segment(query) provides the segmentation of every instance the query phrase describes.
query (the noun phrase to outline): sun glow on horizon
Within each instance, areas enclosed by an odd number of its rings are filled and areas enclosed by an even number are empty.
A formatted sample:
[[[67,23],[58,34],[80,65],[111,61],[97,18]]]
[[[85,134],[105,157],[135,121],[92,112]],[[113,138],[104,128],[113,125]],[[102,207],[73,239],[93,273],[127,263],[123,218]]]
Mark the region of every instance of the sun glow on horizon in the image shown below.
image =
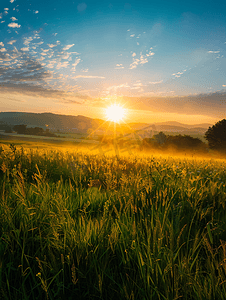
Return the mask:
[[[126,113],[126,109],[125,109],[121,106],[117,104],[114,104],[105,109],[107,110],[105,112],[106,114],[107,120],[110,121],[117,123],[121,121],[125,118]]]

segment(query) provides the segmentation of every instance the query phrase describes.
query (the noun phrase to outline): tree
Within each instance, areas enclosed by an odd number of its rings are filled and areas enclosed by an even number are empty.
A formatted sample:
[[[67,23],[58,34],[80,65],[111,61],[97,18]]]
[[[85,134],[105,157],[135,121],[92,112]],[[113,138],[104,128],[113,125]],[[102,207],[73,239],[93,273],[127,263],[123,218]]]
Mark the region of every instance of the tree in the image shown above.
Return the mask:
[[[159,133],[153,136],[154,140],[160,145],[164,144],[166,142],[167,138],[167,137],[163,132],[159,132]]]
[[[221,151],[226,151],[226,120],[224,119],[218,122],[207,130],[205,134],[205,138],[208,142],[208,144],[209,148],[214,150]]]
[[[151,138],[144,138],[142,141],[142,145],[145,149],[146,148],[163,149],[165,144],[167,140],[167,136],[162,132],[157,133],[159,134],[153,135],[153,137]]]
[[[27,130],[27,125],[23,125],[25,124],[21,125],[15,125],[13,128],[13,130],[17,132],[17,134],[26,134]]]

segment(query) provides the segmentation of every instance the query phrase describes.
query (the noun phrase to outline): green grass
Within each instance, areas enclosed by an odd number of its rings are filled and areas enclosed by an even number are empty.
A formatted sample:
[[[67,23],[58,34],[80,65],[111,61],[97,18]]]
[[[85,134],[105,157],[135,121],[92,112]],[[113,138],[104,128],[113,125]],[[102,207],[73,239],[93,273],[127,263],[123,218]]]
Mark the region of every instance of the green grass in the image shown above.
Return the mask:
[[[195,159],[162,156],[140,155],[122,156],[93,154],[87,151],[47,148],[35,150],[20,147],[1,145],[0,158],[0,299],[132,299],[226,299],[226,212],[225,208],[226,192],[225,160]],[[99,188],[87,186],[92,179],[98,179],[102,184]]]

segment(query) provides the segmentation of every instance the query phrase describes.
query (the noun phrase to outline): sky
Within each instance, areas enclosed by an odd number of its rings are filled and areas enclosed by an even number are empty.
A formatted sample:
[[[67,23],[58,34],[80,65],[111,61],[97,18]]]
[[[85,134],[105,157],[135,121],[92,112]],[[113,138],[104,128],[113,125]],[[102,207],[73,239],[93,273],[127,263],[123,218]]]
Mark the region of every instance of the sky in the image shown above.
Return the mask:
[[[226,107],[226,1],[220,1],[141,1],[87,1],[83,2],[70,0],[59,1],[17,0],[0,0],[0,111],[48,112],[71,115],[82,115],[93,118],[105,119],[105,109],[115,102],[127,109],[126,122],[149,122],[176,121],[189,124],[209,123],[213,124],[225,117]]]

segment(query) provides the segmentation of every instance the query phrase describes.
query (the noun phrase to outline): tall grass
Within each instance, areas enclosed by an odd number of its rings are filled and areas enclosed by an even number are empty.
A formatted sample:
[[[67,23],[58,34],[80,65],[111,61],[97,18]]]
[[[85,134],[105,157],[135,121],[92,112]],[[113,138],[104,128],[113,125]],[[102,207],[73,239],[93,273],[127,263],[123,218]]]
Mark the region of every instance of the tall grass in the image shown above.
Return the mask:
[[[143,299],[226,299],[226,212],[225,208],[226,192],[225,161],[210,160],[182,159],[170,157],[144,156],[133,155],[129,157],[94,155],[83,152],[49,151],[28,150],[13,146],[1,148],[0,161],[0,189],[1,193],[0,212],[0,299]],[[101,184],[99,188],[89,185],[90,181],[97,179]]]

